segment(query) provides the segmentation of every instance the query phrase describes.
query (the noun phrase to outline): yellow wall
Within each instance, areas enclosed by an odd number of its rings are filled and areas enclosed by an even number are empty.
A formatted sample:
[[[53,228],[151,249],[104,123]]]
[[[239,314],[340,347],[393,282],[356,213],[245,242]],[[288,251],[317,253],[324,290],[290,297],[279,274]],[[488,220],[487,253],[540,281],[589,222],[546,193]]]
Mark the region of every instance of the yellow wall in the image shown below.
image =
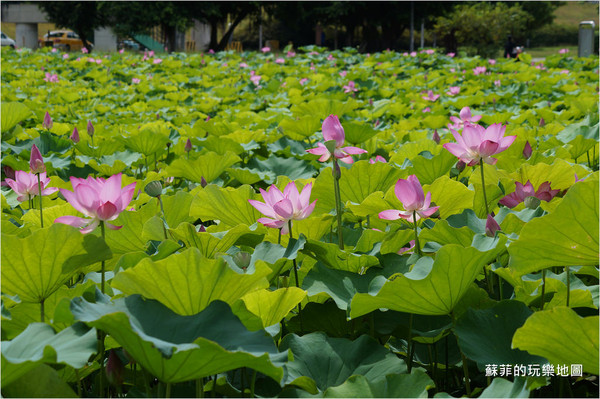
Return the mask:
[[[16,40],[15,33],[16,27],[16,23],[6,23],[2,22],[1,25],[1,29],[3,33]],[[52,23],[38,23],[38,37],[43,36],[49,30],[56,30],[56,25]]]

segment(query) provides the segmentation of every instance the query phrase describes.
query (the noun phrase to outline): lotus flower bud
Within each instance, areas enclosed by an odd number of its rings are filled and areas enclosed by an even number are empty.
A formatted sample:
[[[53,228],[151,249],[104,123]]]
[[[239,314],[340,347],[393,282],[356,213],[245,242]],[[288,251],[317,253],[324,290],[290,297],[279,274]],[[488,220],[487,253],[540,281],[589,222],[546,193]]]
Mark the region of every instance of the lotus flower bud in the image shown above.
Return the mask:
[[[523,152],[523,156],[526,158],[524,159],[528,159],[531,157],[532,153],[532,148],[529,142],[527,141],[524,147]]]
[[[53,124],[52,118],[51,117],[47,111],[46,113],[43,120],[43,124],[42,124],[45,129],[49,130],[52,128]]]
[[[172,142],[167,142],[166,144],[167,148],[170,148],[172,144],[170,143]]]
[[[144,190],[149,196],[154,197],[159,197],[162,193],[162,184],[158,181],[152,181],[147,184],[144,188]]]
[[[201,223],[197,229],[198,232],[206,232],[206,229]]]
[[[201,176],[201,181],[200,183],[203,189],[204,188],[208,185],[208,183],[204,177],[205,176]]]
[[[95,132],[95,129],[91,121],[88,121],[87,126],[87,132],[90,137],[94,137],[93,136]]]
[[[6,178],[9,178],[15,180],[15,171],[9,166],[7,165],[3,167],[3,168]],[[575,175],[576,177],[576,182],[577,180],[577,175]]]
[[[525,198],[524,203],[525,207],[526,207],[530,209],[536,209],[540,206],[541,202],[541,200],[533,196],[529,196]]]
[[[31,173],[35,174],[39,174],[45,172],[46,170],[41,153],[40,152],[35,143],[32,147],[31,151],[30,162],[30,169]]]
[[[191,151],[192,147],[192,143],[190,139],[188,137],[188,139],[185,145],[184,150],[189,153]]]
[[[110,350],[106,367],[107,381],[112,385],[118,386],[122,385],[123,381],[124,366],[121,360],[114,349]]]
[[[539,125],[540,127],[544,127],[545,125],[546,124],[544,119],[542,118],[540,118]]]
[[[241,252],[236,253],[233,257],[233,259],[236,265],[241,268],[245,270],[246,270],[249,265],[250,265],[251,258],[251,254],[250,253],[241,251]]]
[[[466,165],[466,163],[464,161],[460,160],[456,163],[456,166],[455,166],[458,171],[461,172],[465,169]]]
[[[486,223],[485,230],[486,235],[490,237],[494,237],[497,231],[500,231],[501,229],[499,225],[492,216],[493,215],[488,215]]]
[[[71,136],[70,137],[70,138],[74,144],[77,144],[80,140],[79,133],[77,127],[75,127]]]
[[[434,130],[433,139],[436,143],[437,144],[439,144],[441,140],[441,139],[437,131],[437,130],[438,129]]]

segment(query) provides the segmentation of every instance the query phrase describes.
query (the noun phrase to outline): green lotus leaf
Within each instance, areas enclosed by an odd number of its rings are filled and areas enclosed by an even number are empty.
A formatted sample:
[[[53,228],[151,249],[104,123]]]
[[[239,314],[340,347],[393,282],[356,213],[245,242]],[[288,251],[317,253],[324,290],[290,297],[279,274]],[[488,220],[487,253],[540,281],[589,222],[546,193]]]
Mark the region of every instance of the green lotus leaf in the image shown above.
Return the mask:
[[[584,181],[576,183],[567,193],[561,202],[551,214],[531,220],[522,228],[519,239],[513,242],[508,249],[511,256],[510,265],[514,270],[522,274],[526,274],[540,269],[554,266],[585,265],[598,265],[599,227],[598,198],[599,187],[597,173]]]
[[[343,169],[340,181],[340,193],[343,204],[349,202],[356,204],[361,204],[368,197],[377,191],[386,192],[395,185],[398,179],[402,176],[403,172],[386,163],[380,163],[370,164],[367,160],[355,162],[350,169]],[[315,182],[312,192],[312,197],[319,199],[314,212],[328,213],[330,210],[335,208],[335,196],[333,188],[333,177],[331,171],[331,167],[321,170]]]
[[[248,310],[259,317],[262,321],[263,328],[268,327],[280,322],[295,307],[307,296],[305,291],[295,287],[290,287],[271,291],[264,289],[251,292],[243,296],[242,300]]]
[[[274,156],[273,155],[264,160],[260,160],[257,158],[253,158],[247,163],[248,167],[253,168],[266,173],[270,172],[278,176],[287,176],[292,180],[312,178],[316,171],[312,165],[307,161],[294,158],[285,158]]]
[[[48,228],[41,229],[24,238],[2,234],[2,249],[1,253],[2,263],[1,273],[3,293],[10,295],[18,295],[23,302],[40,302],[44,300],[84,267],[111,258],[112,254],[109,248],[101,238],[90,234],[86,235],[81,234],[78,229],[62,224],[54,224]]]
[[[243,184],[254,184],[262,180],[268,183],[273,183],[276,177],[274,173],[268,172],[263,172],[256,169],[236,168],[228,168],[226,170],[229,175],[234,178],[239,182]]]
[[[1,133],[7,132],[16,125],[20,122],[29,118],[33,116],[31,109],[25,105],[19,102],[5,102],[3,101],[1,105]]]
[[[319,116],[306,115],[296,119],[286,118],[281,120],[278,127],[283,134],[294,140],[302,140],[320,131],[321,127],[321,122]]]
[[[429,115],[422,119],[421,122],[424,126],[430,129],[437,129],[444,128],[448,122],[448,117],[443,115]]]
[[[365,376],[359,375],[352,376],[340,386],[328,388],[321,396],[325,398],[428,398],[428,389],[434,387],[434,383],[428,375],[423,371],[419,369],[415,369],[411,374],[389,374],[382,378],[375,380],[369,380]]]
[[[110,285],[126,294],[140,294],[144,297],[156,300],[175,312],[182,315],[194,315],[206,308],[212,301],[219,300],[232,304],[247,293],[268,287],[266,276],[270,273],[270,269],[265,266],[257,265],[253,273],[240,273],[230,268],[222,258],[216,260],[205,258],[197,248],[191,248],[179,254],[172,255],[162,260],[154,262],[149,259],[143,259],[135,266],[117,274]]]
[[[384,199],[385,195],[383,191],[378,191],[372,193],[365,198],[361,204],[357,204],[349,203],[347,206],[353,214],[359,217],[365,217],[371,215],[376,215],[383,210],[390,209],[390,206],[386,200]]]
[[[86,365],[89,357],[97,351],[97,339],[95,329],[90,329],[82,323],[77,323],[55,334],[53,327],[43,323],[31,323],[22,333],[11,341],[2,341],[2,387],[9,384],[32,369],[43,363],[58,364],[66,364],[75,368],[80,368]]]
[[[530,392],[526,385],[526,378],[518,377],[512,382],[502,378],[494,378],[491,384],[485,389],[484,389],[479,398],[527,398],[530,396]]]
[[[115,225],[124,226],[118,230],[106,229],[106,241],[114,254],[118,255],[136,251],[145,251],[147,241],[142,236],[145,223],[150,219],[157,214],[158,210],[155,204],[146,204],[136,211],[128,211],[122,212],[114,222]]]
[[[67,215],[80,216],[84,216],[67,203],[61,203],[63,204],[48,207],[44,207],[42,213],[44,222],[44,226],[51,226],[56,218]],[[34,209],[29,210],[22,218],[23,223],[29,226],[41,227],[40,214],[39,209]],[[62,202],[54,201],[51,204],[56,204]]]
[[[440,154],[440,147],[433,140],[427,139],[417,141],[404,143],[398,151],[393,155],[391,157],[389,161],[391,163],[395,163],[401,165],[405,162],[406,159],[412,160],[418,156],[421,152],[427,151],[434,155]]]
[[[417,156],[411,160],[413,167],[409,170],[408,174],[415,174],[422,185],[431,184],[438,178],[448,173],[453,165],[456,163],[456,157],[448,151],[444,151],[430,159],[423,156]]]
[[[248,235],[255,235],[259,241],[264,235],[264,228],[258,228],[253,230],[242,224],[232,228],[227,231],[215,233],[205,232],[197,232],[195,226],[189,223],[181,223],[178,228],[174,230],[170,230],[170,234],[177,240],[181,240],[186,247],[195,247],[199,249],[203,256],[209,258],[213,258],[220,254],[224,253],[242,237]]]
[[[209,136],[199,141],[200,145],[205,148],[209,151],[224,155],[228,152],[238,155],[244,152],[244,148],[237,142],[231,139],[223,137]]]
[[[420,240],[425,242],[430,241],[438,243],[442,245],[451,244],[458,244],[464,247],[472,246],[471,245],[474,235],[474,231],[467,227],[456,228],[451,226],[447,221],[442,219],[436,222],[433,228],[429,229],[423,229],[419,235]]]
[[[373,266],[379,265],[379,260],[374,256],[356,254],[339,249],[338,244],[320,242],[315,240],[307,240],[302,252],[317,260],[322,262],[329,267],[333,269],[353,272],[356,273],[363,273],[369,268]]]
[[[522,326],[533,313],[524,303],[517,301],[511,301],[505,300],[488,309],[467,309],[466,313],[457,320],[454,330],[459,342],[462,351],[466,357],[477,362],[482,367],[488,364],[546,364],[545,359],[537,356],[533,356],[526,352],[511,348],[512,340],[516,330]]]
[[[424,192],[431,192],[433,201],[439,206],[440,218],[445,219],[449,216],[460,212],[465,209],[472,207],[475,194],[461,183],[450,179],[448,176],[441,176],[434,181],[431,185],[423,185]]]
[[[371,381],[377,380],[388,374],[397,374],[406,372],[406,364],[387,349],[378,344],[373,338],[364,335],[353,341],[341,338],[330,338],[320,331],[300,337],[294,334],[290,334],[284,337],[279,348],[283,350],[290,349],[294,357],[293,361],[288,362],[284,367],[285,373],[283,383],[311,389],[313,387],[321,391],[341,385],[351,376],[360,375]]]
[[[190,180],[197,183],[201,183],[203,177],[209,183],[221,175],[225,170],[241,160],[238,156],[231,152],[227,152],[223,155],[213,152],[208,153],[197,157],[193,160],[178,158],[169,165],[166,170],[169,176],[180,177]]]
[[[530,316],[522,327],[517,330],[513,338],[512,347],[526,351],[534,355],[542,356],[548,359],[551,364],[582,364],[584,373],[599,374],[599,316],[580,317],[573,309],[565,307],[557,307],[550,310],[539,311]]]
[[[440,315],[449,314],[465,293],[478,274],[482,272],[482,268],[499,254],[503,249],[504,245],[499,245],[496,249],[485,252],[481,252],[471,247],[465,248],[458,245],[450,244],[442,247],[437,253],[433,264],[418,262],[414,267],[413,271],[407,275],[398,275],[392,280],[385,282],[377,294],[355,294],[351,304],[351,317],[355,318],[380,308],[426,315]]]
[[[203,189],[198,191],[192,202],[190,209],[190,216],[204,220],[220,220],[223,224],[233,227],[239,224],[252,225],[262,216],[247,200],[251,199],[263,200],[260,196],[257,196],[251,186],[245,185],[235,189],[230,187],[222,188],[215,185],[208,185]]]
[[[75,298],[70,305],[75,318],[108,333],[112,338],[126,349],[130,356],[150,373],[162,381],[173,383],[188,381],[244,367],[254,369],[279,382],[283,376],[282,364],[287,358],[287,353],[279,353],[272,339],[263,331],[249,332],[232,312],[228,305],[220,301],[215,301],[200,313],[190,316],[180,316],[155,300],[144,300],[139,295],[135,295],[110,301],[108,297],[97,292],[96,303],[90,303],[81,298]]]
[[[322,120],[331,115],[336,115],[340,116],[348,114],[359,106],[358,102],[355,100],[349,99],[343,102],[338,100],[334,100],[319,98],[320,99],[313,100],[292,106],[291,111],[293,114],[301,117],[309,115],[311,116],[318,117]]]
[[[162,195],[161,197],[163,204],[167,225],[173,228],[177,227],[180,223],[187,222],[194,222],[193,218],[189,216],[189,211],[193,198],[193,196],[187,192],[180,190],[173,195]],[[158,206],[160,204],[156,204],[157,200],[150,201]]]
[[[367,141],[379,133],[379,131],[375,130],[372,125],[362,122],[346,122],[342,124],[344,129],[345,134],[345,138],[348,143],[352,145],[357,145],[363,143]]]
[[[27,370],[27,372],[15,380],[9,385],[2,388],[2,393],[4,397],[25,398],[77,398],[78,396],[65,381],[61,378],[56,370],[45,364],[38,364],[35,368]]]
[[[526,164],[522,164],[518,171],[509,175],[511,178],[524,184],[529,180],[536,190],[542,183],[547,181],[551,183],[551,188],[563,190],[572,186],[575,182],[575,174],[578,172],[581,178],[581,171],[575,166],[561,159],[557,159],[550,165],[543,163],[538,163],[534,165]],[[515,184],[505,185],[507,195],[508,194],[515,191]]]
[[[147,128],[142,128],[140,132],[135,134],[132,134],[123,139],[123,145],[130,150],[148,156],[152,155],[158,152],[162,152],[166,149],[166,145],[169,140],[168,134],[164,134],[153,129]]]
[[[291,332],[296,333],[300,332],[304,334],[314,332],[322,331],[330,337],[344,338],[350,334],[352,330],[352,321],[346,320],[346,311],[341,309],[332,301],[328,301],[323,303],[308,302],[302,309],[301,320],[298,314],[286,322],[286,328]]]

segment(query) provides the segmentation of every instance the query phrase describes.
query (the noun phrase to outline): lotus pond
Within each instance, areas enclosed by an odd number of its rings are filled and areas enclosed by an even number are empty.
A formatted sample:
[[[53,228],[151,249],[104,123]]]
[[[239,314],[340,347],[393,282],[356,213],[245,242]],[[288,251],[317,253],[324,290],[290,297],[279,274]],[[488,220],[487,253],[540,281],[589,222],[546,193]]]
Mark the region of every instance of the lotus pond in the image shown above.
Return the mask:
[[[351,49],[330,52],[311,46],[281,53],[151,54],[84,54],[2,49],[2,245],[1,258],[2,326],[2,396],[12,397],[598,397],[599,350],[598,57],[579,58],[559,53],[536,63],[525,53],[519,61],[456,57],[433,52],[360,54]]]

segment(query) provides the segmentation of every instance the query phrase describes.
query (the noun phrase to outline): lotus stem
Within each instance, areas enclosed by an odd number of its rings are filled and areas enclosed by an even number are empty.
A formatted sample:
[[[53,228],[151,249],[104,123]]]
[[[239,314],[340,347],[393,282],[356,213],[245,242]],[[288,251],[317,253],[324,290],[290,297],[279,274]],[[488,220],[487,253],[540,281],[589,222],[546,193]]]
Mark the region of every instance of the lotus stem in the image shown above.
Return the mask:
[[[204,379],[202,378],[200,378],[196,380],[196,397],[199,398],[204,398]]]
[[[171,396],[171,385],[173,385],[169,382],[167,383],[166,384],[166,389],[165,396],[166,398],[170,398]]]
[[[247,368],[243,367],[240,369],[241,387],[241,396],[242,398],[245,397],[245,373],[246,369]]]
[[[251,398],[255,398],[255,384],[256,380],[257,372],[254,368],[250,385],[250,396]]]
[[[105,263],[104,259],[101,263],[101,291],[104,295],[105,291]],[[100,221],[101,235],[103,239],[104,241],[105,239],[105,230],[104,221]]]
[[[485,207],[486,213],[486,217],[490,214],[489,211],[486,193],[485,187],[484,170],[484,163],[482,158],[480,158],[480,163],[481,177],[483,194]]]
[[[546,283],[545,282],[545,269],[542,269],[542,286],[541,303],[540,310],[543,310],[544,306],[545,288]]]
[[[29,197],[28,199],[29,209],[32,209],[33,207],[33,201],[30,193],[28,196]]]
[[[565,270],[567,275],[567,293],[566,302],[566,306],[569,307],[570,303],[570,273],[569,266],[565,266]]]
[[[166,219],[166,215],[165,214],[161,195],[160,195],[157,197],[160,205],[161,211],[161,216],[163,223],[163,228],[164,236],[165,240],[168,239],[167,232],[165,225],[167,225]]]
[[[339,170],[339,165],[337,164],[337,160],[334,156],[333,161],[333,173],[334,187],[336,206],[336,214],[338,229],[338,233],[339,249],[344,250],[343,236],[342,227],[342,215],[341,198],[339,186],[339,174],[336,173],[336,170]]]
[[[588,166],[590,169],[591,167],[591,162],[589,153],[589,149],[588,151],[586,151]]]
[[[293,264],[294,274],[296,287],[299,288],[299,280],[297,270],[297,264],[296,259],[292,259]],[[301,315],[302,310],[301,303],[298,303],[298,314],[300,322],[300,331],[302,334],[303,330],[302,313]],[[291,241],[293,237],[292,234],[292,224],[291,220],[288,221],[289,237],[290,241]],[[288,246],[289,244],[290,242],[288,242]]]
[[[469,375],[467,360],[464,354],[460,350],[461,354],[461,360],[462,358],[464,377],[466,390],[467,396],[471,397],[471,391]]]
[[[370,215],[367,215],[366,218],[366,225],[367,229],[370,229]]]
[[[44,226],[43,222],[42,207],[42,195],[41,182],[40,175],[39,173],[37,174],[38,184],[39,203],[40,211],[40,215],[41,225],[42,229]]]
[[[40,303],[41,318],[41,322],[44,323],[45,323],[45,318],[44,305],[45,299],[42,299]]]
[[[77,382],[76,380],[76,382],[78,397],[83,397],[82,394],[82,386],[81,388],[82,383],[80,378],[79,373],[77,368],[74,368],[74,370]]]
[[[409,319],[408,337],[407,344],[407,355],[408,359],[407,366],[409,375],[411,373],[412,365],[412,351],[413,347],[412,342],[412,334],[413,318],[413,314],[411,313],[410,312]]]
[[[423,256],[422,253],[420,246],[420,243],[418,237],[418,230],[416,218],[416,211],[413,211],[414,230],[415,234],[415,247],[416,251],[419,256]]]

